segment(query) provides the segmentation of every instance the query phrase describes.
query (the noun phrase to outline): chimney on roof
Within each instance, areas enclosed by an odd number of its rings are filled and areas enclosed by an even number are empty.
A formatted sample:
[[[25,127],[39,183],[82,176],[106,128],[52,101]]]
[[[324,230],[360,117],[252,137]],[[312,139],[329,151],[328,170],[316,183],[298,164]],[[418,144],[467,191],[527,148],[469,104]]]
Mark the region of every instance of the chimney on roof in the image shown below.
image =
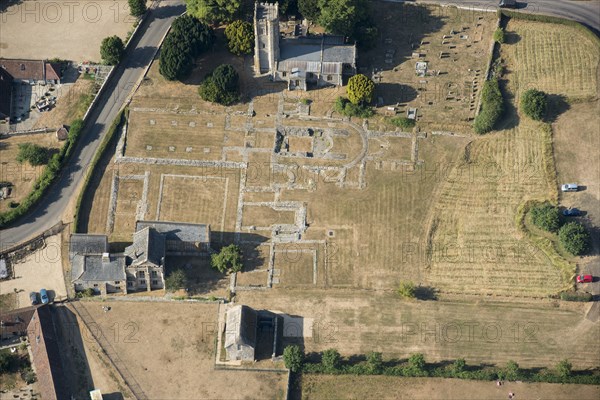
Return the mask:
[[[106,252],[102,253],[102,262],[105,263],[109,263],[110,261],[110,254]]]

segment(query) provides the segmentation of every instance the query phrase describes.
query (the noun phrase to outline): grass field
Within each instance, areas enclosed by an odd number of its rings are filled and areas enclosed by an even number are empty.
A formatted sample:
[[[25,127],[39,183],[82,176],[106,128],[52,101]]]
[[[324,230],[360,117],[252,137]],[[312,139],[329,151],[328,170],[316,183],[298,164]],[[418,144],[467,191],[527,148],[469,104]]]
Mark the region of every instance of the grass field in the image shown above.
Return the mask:
[[[583,400],[594,400],[600,396],[600,387],[591,385],[572,385],[506,382],[502,387],[498,388],[494,382],[483,382],[433,378],[404,378],[381,376],[329,376],[308,374],[302,376],[302,400],[316,399],[416,399],[430,400],[438,399],[466,399],[491,400],[505,398],[508,392],[514,392],[518,399],[549,398],[560,400],[566,400],[575,398]]]

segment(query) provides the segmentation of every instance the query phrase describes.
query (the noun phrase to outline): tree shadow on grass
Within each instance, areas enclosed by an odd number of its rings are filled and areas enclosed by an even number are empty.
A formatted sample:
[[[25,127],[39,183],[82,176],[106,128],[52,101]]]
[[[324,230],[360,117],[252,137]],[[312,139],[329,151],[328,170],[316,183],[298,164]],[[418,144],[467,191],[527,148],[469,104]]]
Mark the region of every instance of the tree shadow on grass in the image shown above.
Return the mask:
[[[548,102],[546,114],[545,119],[546,122],[555,122],[560,115],[564,113],[570,109],[570,104],[569,104],[566,96],[557,94],[547,94],[547,102]]]
[[[420,300],[437,300],[437,292],[438,292],[436,288],[428,286],[419,286],[415,288],[415,297]]]

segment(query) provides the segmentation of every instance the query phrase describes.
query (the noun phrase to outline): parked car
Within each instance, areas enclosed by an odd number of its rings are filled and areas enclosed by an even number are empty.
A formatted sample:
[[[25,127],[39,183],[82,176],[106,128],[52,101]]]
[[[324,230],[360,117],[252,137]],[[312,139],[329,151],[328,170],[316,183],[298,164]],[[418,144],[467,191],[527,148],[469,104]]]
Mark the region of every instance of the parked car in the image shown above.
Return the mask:
[[[38,299],[37,292],[30,292],[29,296],[32,305],[37,305],[39,303]]]
[[[515,0],[500,0],[499,5],[500,8],[516,8],[517,6],[517,1]]]
[[[43,289],[43,287],[40,291],[40,297],[42,304],[48,304],[49,302],[49,298],[46,289]]]
[[[570,183],[568,184],[563,184],[561,187],[561,191],[564,192],[577,192],[578,190],[578,185],[574,183]]]
[[[578,275],[576,281],[577,279],[577,283],[588,283],[593,282],[593,276],[591,275]]]
[[[579,209],[575,208],[569,208],[571,209],[566,209],[562,211],[563,216],[568,216],[566,217],[575,216],[579,216],[581,215],[581,211]]]

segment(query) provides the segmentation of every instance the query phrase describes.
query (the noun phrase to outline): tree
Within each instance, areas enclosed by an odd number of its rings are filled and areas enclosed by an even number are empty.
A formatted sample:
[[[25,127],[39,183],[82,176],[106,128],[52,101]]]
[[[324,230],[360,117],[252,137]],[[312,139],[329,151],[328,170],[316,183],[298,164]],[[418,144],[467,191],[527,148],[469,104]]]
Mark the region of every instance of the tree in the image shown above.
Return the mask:
[[[0,373],[4,373],[9,371],[11,367],[11,365],[13,361],[13,355],[6,350],[2,351],[0,351]]]
[[[130,9],[130,15],[137,17],[138,17],[144,14],[147,10],[146,4],[146,0],[128,0],[128,4]]]
[[[505,369],[505,378],[510,381],[514,381],[518,379],[520,374],[519,370],[519,366],[515,361],[511,360],[509,360]]]
[[[563,247],[570,253],[574,255],[579,255],[583,254],[588,250],[589,242],[589,234],[586,229],[582,224],[575,222],[571,222],[562,226],[559,231],[559,240]]]
[[[547,96],[545,92],[539,91],[535,89],[529,89],[522,94],[521,99],[521,107],[524,113],[528,116],[534,120],[542,120],[542,119],[546,112],[547,106]]]
[[[454,373],[458,373],[463,372],[466,366],[466,362],[464,359],[460,358],[456,360],[455,361],[452,366]]]
[[[415,286],[413,282],[407,281],[405,282],[400,282],[397,292],[401,297],[408,298],[414,298],[416,294],[415,291]]]
[[[29,164],[33,166],[37,166],[42,165],[47,163],[49,159],[49,154],[48,149],[33,143],[23,143],[18,145],[18,153],[16,159],[19,163],[29,162]]]
[[[222,273],[237,272],[241,271],[243,266],[241,260],[241,249],[236,245],[232,244],[222,248],[220,252],[211,256],[211,266],[217,270]]]
[[[500,27],[496,29],[493,36],[494,41],[495,41],[500,44],[503,44],[505,41],[505,30]]]
[[[572,365],[567,359],[563,359],[565,360],[562,360],[558,363],[556,368],[559,376],[564,380],[568,379],[572,374]]]
[[[372,101],[375,85],[373,81],[365,75],[361,74],[357,74],[349,79],[347,88],[347,92],[349,100],[355,105],[369,103]]]
[[[409,367],[413,370],[417,372],[421,372],[425,370],[425,364],[426,366],[424,355],[421,353],[415,353],[410,356],[408,361]]]
[[[165,288],[170,291],[175,291],[187,287],[187,277],[184,270],[178,269],[168,275],[165,280]]]
[[[239,75],[233,66],[229,64],[225,64],[218,67],[205,78],[199,88],[199,94],[202,99],[223,105],[231,105],[239,99]]]
[[[239,12],[241,7],[241,0],[186,0],[186,6],[188,14],[206,23],[217,24],[232,21]]]
[[[194,58],[209,48],[214,43],[214,32],[209,26],[201,22],[197,19],[189,15],[184,15],[175,19],[169,32],[161,48],[159,71],[166,79],[170,80],[183,79],[190,73],[193,65]]]
[[[124,44],[121,38],[115,35],[108,37],[104,38],[101,44],[100,54],[105,63],[111,65],[115,65],[119,63],[123,55],[124,51]]]
[[[547,203],[541,205],[533,207],[531,210],[531,214],[532,222],[538,227],[547,231],[554,232],[558,230],[560,226],[560,213],[557,207],[551,205]]]
[[[367,362],[366,364],[368,373],[373,374],[377,374],[381,372],[383,368],[383,366],[382,353],[378,352],[372,352],[367,355]]]
[[[319,0],[319,5],[320,13],[317,22],[327,30],[327,32],[347,36],[351,36],[354,32],[355,27],[359,19],[359,3],[362,3],[362,0]]]
[[[303,17],[311,21],[317,21],[320,13],[319,0],[298,0],[298,8]]]
[[[229,51],[238,56],[251,53],[254,45],[254,33],[252,23],[237,20],[226,26],[225,35],[227,39]]]
[[[304,355],[299,346],[295,345],[289,345],[284,349],[283,356],[284,363],[286,368],[287,368],[293,372],[300,372],[302,368],[304,360]]]
[[[497,121],[501,116],[504,111],[503,99],[499,87],[498,80],[496,78],[485,81],[482,89],[481,98],[481,110],[475,119],[474,124],[474,130],[479,134],[487,133],[492,130]]]
[[[340,365],[341,357],[339,353],[336,349],[329,349],[322,352],[322,364],[326,372],[334,372],[338,370]]]

